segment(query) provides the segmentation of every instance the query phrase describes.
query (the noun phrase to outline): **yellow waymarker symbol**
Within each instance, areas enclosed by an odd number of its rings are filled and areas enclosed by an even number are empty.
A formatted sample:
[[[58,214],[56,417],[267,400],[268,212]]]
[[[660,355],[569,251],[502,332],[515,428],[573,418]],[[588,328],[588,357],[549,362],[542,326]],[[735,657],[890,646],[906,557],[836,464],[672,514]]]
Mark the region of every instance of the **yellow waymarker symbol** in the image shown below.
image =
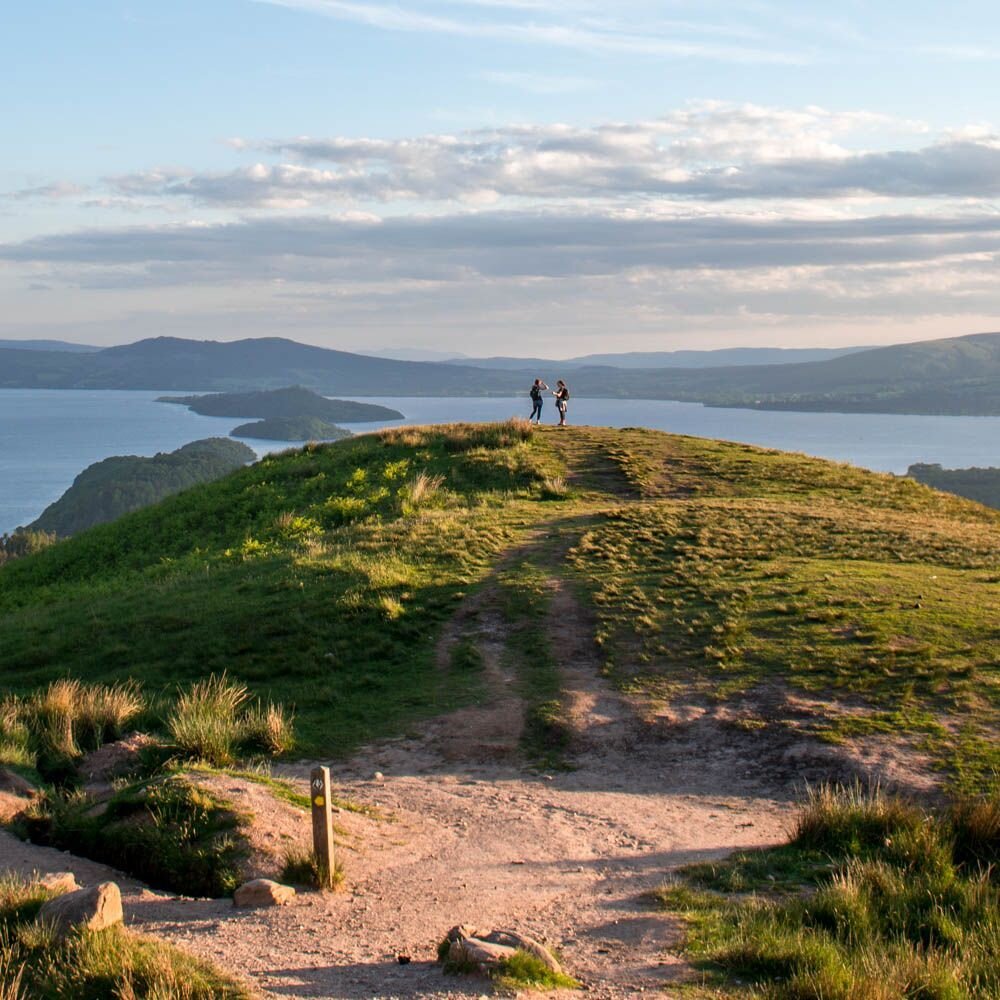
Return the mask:
[[[314,805],[321,808],[324,804],[324,800],[323,796],[316,796],[314,800]]]

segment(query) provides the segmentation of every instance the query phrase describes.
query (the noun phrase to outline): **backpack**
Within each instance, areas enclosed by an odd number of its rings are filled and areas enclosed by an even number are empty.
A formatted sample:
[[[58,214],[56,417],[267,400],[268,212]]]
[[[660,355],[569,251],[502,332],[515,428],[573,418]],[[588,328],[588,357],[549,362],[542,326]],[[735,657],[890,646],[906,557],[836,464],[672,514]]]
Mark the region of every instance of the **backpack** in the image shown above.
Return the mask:
[[[534,401],[538,401],[541,397],[541,391],[537,385],[533,385],[530,390],[530,398]]]
[[[564,387],[561,391],[561,397],[563,401],[567,401],[570,397],[570,394],[568,388]]]

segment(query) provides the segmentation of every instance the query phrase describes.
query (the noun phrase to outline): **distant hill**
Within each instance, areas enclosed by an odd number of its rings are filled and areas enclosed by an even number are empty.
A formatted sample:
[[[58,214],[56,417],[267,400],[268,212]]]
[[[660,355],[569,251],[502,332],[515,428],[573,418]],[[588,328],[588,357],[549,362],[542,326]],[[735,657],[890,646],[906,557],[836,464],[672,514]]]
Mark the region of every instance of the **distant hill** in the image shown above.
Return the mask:
[[[73,535],[95,525],[115,520],[122,515],[148,506],[194,485],[217,479],[255,460],[255,452],[241,443],[218,438],[194,441],[170,453],[159,453],[153,457],[114,456],[93,464],[81,472],[63,495],[45,509],[38,519],[29,526],[30,531],[52,532],[61,537]]]
[[[671,368],[707,368],[758,365],[774,365],[820,361],[868,350],[862,346],[830,349],[740,348],[699,351],[695,350],[682,350],[663,352],[638,352],[594,354],[560,360],[533,358],[499,357],[475,358],[462,357],[446,363],[490,369],[510,370],[543,369],[547,371],[575,369],[590,367],[610,367],[628,369]]]
[[[1000,415],[1000,334],[989,333],[858,351],[822,361],[698,368],[623,368],[591,366],[573,370],[570,380],[574,397],[673,399],[713,405],[771,409],[987,415]],[[532,377],[556,378],[560,369],[538,358],[524,370],[486,369],[448,363],[399,361],[326,350],[276,338],[221,343],[159,338],[87,354],[52,351],[0,350],[0,388],[72,388],[262,390],[295,384],[327,395],[468,396],[525,394]]]
[[[339,440],[351,436],[351,432],[343,428],[315,417],[273,417],[240,425],[230,432],[230,437],[293,442]]]
[[[196,341],[173,338],[156,338],[87,354],[50,351],[0,350],[0,388],[78,388],[222,391],[268,390],[296,384],[329,395],[472,395],[505,390],[510,381],[486,372],[438,363],[397,361],[314,347],[279,338],[250,339],[232,342]]]
[[[1000,508],[1000,468],[990,467],[983,468],[945,469],[939,464],[915,464],[910,466],[907,472],[908,476],[933,488],[955,494],[994,508]]]
[[[44,351],[61,351],[73,353],[89,353],[101,350],[99,347],[56,340],[8,340],[0,339],[0,349],[14,349]]]
[[[379,405],[327,398],[300,386],[274,390],[175,397],[159,397],[160,402],[183,404],[200,415],[269,418],[273,417],[290,418],[314,417],[331,423],[335,421],[359,423],[403,419],[403,414],[396,410]]]

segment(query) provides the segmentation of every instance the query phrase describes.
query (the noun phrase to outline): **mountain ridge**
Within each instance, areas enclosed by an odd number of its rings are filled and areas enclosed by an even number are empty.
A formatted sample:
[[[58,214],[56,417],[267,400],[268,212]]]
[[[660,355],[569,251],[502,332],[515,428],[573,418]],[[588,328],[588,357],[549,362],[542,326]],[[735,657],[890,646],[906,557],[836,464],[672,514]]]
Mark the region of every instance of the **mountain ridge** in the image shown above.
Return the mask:
[[[944,414],[1000,415],[1000,333],[981,334],[873,348],[820,361],[704,368],[621,369],[606,366],[575,369],[570,376],[575,397],[672,399],[721,406],[773,409]],[[294,383],[327,395],[356,396],[476,396],[525,394],[533,377],[553,378],[560,371],[490,370],[449,363],[399,361],[335,351],[274,337],[227,342],[156,338],[86,354],[51,351],[0,350],[0,388],[180,389],[210,392],[276,388]]]

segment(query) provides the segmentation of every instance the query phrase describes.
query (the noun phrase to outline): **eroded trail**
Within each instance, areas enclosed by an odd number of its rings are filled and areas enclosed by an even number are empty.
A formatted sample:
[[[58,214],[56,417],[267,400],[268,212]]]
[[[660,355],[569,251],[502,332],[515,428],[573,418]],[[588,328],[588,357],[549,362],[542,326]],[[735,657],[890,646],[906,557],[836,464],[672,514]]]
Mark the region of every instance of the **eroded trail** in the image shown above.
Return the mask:
[[[348,888],[336,894],[304,893],[285,909],[236,911],[229,900],[186,900],[151,892],[122,878],[129,924],[217,962],[270,996],[348,998],[473,997],[490,992],[483,979],[444,976],[435,961],[437,942],[457,923],[483,929],[513,927],[553,944],[592,996],[614,1000],[672,988],[690,972],[673,953],[681,934],[673,919],[656,911],[645,896],[680,865],[783,840],[791,808],[788,775],[753,765],[760,735],[726,728],[707,716],[685,726],[666,726],[644,707],[631,703],[602,678],[592,622],[559,567],[590,515],[569,529],[553,521],[499,563],[493,577],[467,599],[439,643],[440,669],[454,669],[455,656],[474,656],[481,671],[484,694],[478,703],[423,725],[419,737],[383,741],[332,767],[340,796],[376,808],[379,817],[338,813]],[[23,871],[76,869],[87,884],[115,873],[67,855],[2,838],[0,864]],[[529,715],[554,682],[560,724],[570,743],[542,765],[526,741]],[[599,456],[574,475],[600,486],[611,505],[630,500],[619,471]],[[512,613],[510,599],[524,582],[537,601]],[[310,762],[284,767],[281,774],[305,786]],[[529,629],[541,639],[523,642]]]
[[[480,928],[515,927],[554,944],[594,997],[621,998],[671,987],[687,972],[671,950],[679,939],[679,928],[644,899],[678,865],[724,855],[736,848],[774,843],[782,838],[789,807],[778,784],[746,764],[749,751],[714,729],[675,735],[641,722],[634,708],[600,678],[591,628],[564,580],[546,577],[547,609],[542,628],[557,649],[563,710],[571,730],[570,769],[541,774],[527,766],[518,749],[524,721],[507,621],[498,613],[497,596],[488,586],[469,601],[441,642],[444,656],[460,641],[476,643],[490,694],[481,704],[433,721],[417,739],[397,739],[374,745],[333,769],[342,796],[377,808],[381,818],[339,813],[349,888],[334,895],[302,894],[291,907],[253,912],[236,911],[229,901],[180,900],[125,882],[127,921],[240,973],[268,995],[285,997],[378,998],[480,996],[489,989],[482,980],[445,977],[434,961],[436,943],[458,922]],[[5,841],[6,865],[57,871],[77,864],[63,854]],[[99,866],[81,861],[81,877],[91,884],[103,874]],[[286,775],[304,784],[308,764],[288,766]]]

